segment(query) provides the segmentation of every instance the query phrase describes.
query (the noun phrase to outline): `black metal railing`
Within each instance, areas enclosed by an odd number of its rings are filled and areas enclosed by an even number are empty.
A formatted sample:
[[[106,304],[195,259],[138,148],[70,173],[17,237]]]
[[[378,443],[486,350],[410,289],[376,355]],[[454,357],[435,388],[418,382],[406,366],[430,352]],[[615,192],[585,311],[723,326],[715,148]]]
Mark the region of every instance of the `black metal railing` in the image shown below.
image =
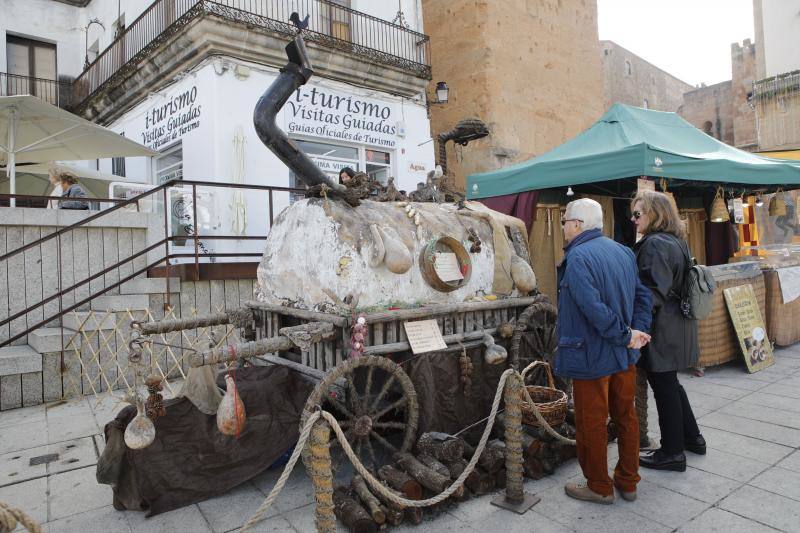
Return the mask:
[[[798,70],[753,82],[753,98],[757,101],[768,99],[784,97],[795,97],[800,96],[800,70]]]
[[[293,12],[298,12],[302,20],[308,15],[308,27],[304,31],[305,40],[360,56],[373,61],[407,70],[416,75],[430,79],[430,40],[428,36],[378,18],[337,4],[328,0],[156,0],[142,15],[129,25],[121,35],[95,59],[75,81],[73,98],[77,107],[112,78],[125,77],[135,69],[139,62],[185,26],[199,17],[212,16],[246,24],[291,37],[296,34],[297,28],[288,20]]]
[[[8,327],[13,321],[26,317],[33,312],[40,313],[41,319],[34,319],[20,330],[9,331],[9,337],[0,341],[0,347],[6,346],[51,322],[60,320],[66,313],[80,308],[95,298],[156,267],[164,266],[167,279],[167,305],[171,294],[169,286],[171,270],[176,267],[175,259],[193,259],[195,279],[199,279],[201,258],[212,260],[216,258],[246,258],[257,259],[263,255],[259,252],[244,252],[226,253],[205,250],[204,241],[265,241],[274,219],[274,193],[295,193],[303,191],[295,188],[186,180],[171,180],[127,200],[109,199],[103,201],[115,202],[114,206],[93,214],[79,221],[0,255],[0,268],[9,268],[9,260],[50,241],[54,241],[57,254],[57,264],[51,266],[58,271],[58,290],[34,303],[26,302],[26,308],[11,312],[0,320],[0,328]],[[124,209],[141,210],[142,204],[159,205],[158,214],[162,215],[164,237],[127,257],[123,258],[83,279],[73,279],[70,285],[65,282],[61,254],[62,238],[71,238],[74,230],[101,223],[103,217]],[[197,211],[198,187],[246,191],[251,195],[261,193],[266,195],[267,208],[263,211],[264,233],[260,235],[201,234],[196,228],[199,224]],[[177,188],[190,193],[192,212],[187,214],[186,235],[180,236],[170,235],[169,217],[174,213],[169,204],[170,190]],[[78,300],[77,290],[125,266],[133,265],[134,260],[146,262],[149,253],[164,250],[156,260],[126,276],[92,291],[88,297]],[[171,246],[180,242],[187,243],[194,249],[188,253],[177,253]],[[24,196],[29,199],[35,196],[0,194],[0,199]],[[46,305],[57,301],[58,310],[46,311]],[[74,295],[69,304],[63,300],[68,293]],[[43,200],[59,198],[38,197]]]
[[[72,84],[67,82],[0,72],[0,96],[29,95],[37,96],[47,102],[60,107],[68,107],[70,104],[70,97]]]

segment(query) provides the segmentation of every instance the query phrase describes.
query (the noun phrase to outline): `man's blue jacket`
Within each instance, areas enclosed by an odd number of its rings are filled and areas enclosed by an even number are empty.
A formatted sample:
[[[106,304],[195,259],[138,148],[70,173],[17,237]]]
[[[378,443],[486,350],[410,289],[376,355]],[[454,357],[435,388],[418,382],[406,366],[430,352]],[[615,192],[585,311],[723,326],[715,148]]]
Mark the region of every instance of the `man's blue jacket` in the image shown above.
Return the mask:
[[[652,319],[652,294],[640,281],[635,256],[630,249],[602,235],[599,228],[583,232],[574,238],[565,249],[565,256],[558,268],[558,350],[555,366],[556,374],[577,379],[596,379],[625,370],[639,359],[639,350],[627,349],[631,337],[631,328],[649,333]]]

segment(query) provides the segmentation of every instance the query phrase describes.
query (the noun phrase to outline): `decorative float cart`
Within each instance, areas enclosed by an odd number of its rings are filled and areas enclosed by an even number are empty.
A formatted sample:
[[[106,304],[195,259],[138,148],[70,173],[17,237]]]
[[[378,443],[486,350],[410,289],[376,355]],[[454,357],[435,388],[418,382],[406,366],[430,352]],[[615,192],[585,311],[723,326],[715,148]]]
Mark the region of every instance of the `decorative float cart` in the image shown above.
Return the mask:
[[[190,355],[191,366],[197,367],[241,360],[289,366],[319,382],[303,410],[301,425],[321,408],[334,414],[360,461],[374,473],[390,458],[411,450],[421,432],[453,433],[484,420],[505,369],[517,369],[534,359],[548,360],[555,348],[555,308],[537,291],[528,253],[526,229],[522,222],[472,202],[442,203],[434,201],[376,201],[372,184],[360,182],[353,188],[331,181],[275,124],[277,114],[295,90],[313,75],[303,41],[299,36],[286,47],[289,61],[255,106],[254,123],[261,140],[309,187],[311,197],[295,202],[278,216],[270,231],[259,268],[255,299],[238,312],[197,319],[135,324],[135,330],[143,336],[196,327],[235,322],[250,341]],[[416,356],[406,330],[421,320],[434,320],[444,344]],[[412,198],[441,199],[433,173],[425,187],[418,188]],[[376,196],[383,200],[396,200],[401,196],[390,184]],[[527,343],[528,359],[519,357],[521,342]],[[438,367],[424,366],[441,355]]]

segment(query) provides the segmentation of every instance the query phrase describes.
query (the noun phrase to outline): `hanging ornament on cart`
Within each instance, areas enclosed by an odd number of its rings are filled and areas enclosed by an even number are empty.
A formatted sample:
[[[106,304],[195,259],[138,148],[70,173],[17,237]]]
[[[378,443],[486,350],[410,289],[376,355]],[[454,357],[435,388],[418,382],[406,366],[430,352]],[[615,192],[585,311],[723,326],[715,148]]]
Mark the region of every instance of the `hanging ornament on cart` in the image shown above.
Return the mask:
[[[238,390],[234,377],[232,373],[228,373],[225,378],[226,382],[226,392],[219,404],[217,412],[217,426],[220,432],[226,435],[238,437],[244,429],[246,418],[245,408],[240,396]]]

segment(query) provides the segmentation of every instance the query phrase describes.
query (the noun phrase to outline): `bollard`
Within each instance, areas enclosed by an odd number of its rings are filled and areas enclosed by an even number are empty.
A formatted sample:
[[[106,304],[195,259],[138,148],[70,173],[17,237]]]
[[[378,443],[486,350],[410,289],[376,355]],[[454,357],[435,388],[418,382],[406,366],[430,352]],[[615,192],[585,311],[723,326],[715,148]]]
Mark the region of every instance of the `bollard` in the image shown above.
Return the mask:
[[[506,485],[505,495],[501,494],[494,498],[491,503],[502,508],[523,514],[541,500],[536,496],[524,493],[523,486],[522,424],[522,413],[521,409],[523,380],[517,372],[509,375],[505,385],[504,396],[505,405]]]
[[[333,477],[330,453],[330,428],[327,422],[320,418],[314,425],[311,431],[305,458],[305,462],[314,487],[316,504],[315,513],[315,521],[318,533],[336,533],[336,526],[333,501]]]

